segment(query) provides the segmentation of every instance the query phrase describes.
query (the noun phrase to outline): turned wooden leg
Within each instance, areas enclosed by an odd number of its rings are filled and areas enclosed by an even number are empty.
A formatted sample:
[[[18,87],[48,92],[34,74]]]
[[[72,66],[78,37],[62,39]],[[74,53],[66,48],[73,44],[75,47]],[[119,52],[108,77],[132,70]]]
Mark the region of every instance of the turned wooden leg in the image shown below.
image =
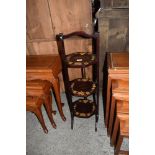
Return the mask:
[[[59,80],[55,78],[52,79],[52,84],[54,91],[55,95],[58,108],[60,115],[63,121],[66,121],[66,118],[63,113],[61,100],[60,95],[60,89]]]
[[[41,110],[41,106],[40,108],[36,109],[34,112],[38,119],[43,129],[46,134],[48,133],[48,130],[45,124]]]
[[[52,99],[50,93],[49,95],[45,97],[45,103],[44,103],[48,116],[51,123],[54,129],[55,128],[56,130],[56,125],[53,118],[52,113]]]
[[[123,141],[123,137],[120,135],[119,135],[117,143],[114,151],[114,155],[118,155]]]
[[[117,116],[116,115],[116,119],[114,125],[112,136],[111,140],[111,144],[112,146],[115,145],[116,141],[117,133],[119,126],[119,120]]]

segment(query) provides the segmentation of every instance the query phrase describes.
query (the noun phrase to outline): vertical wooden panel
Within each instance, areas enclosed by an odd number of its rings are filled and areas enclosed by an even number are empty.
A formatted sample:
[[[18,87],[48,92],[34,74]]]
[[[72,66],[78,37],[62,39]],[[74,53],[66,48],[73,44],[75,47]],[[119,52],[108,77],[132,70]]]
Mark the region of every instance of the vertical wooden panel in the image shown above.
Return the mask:
[[[26,55],[31,55],[35,54],[31,48],[32,44],[28,43],[26,43]]]
[[[61,32],[66,34],[75,31],[85,31],[88,33],[92,33],[92,15],[91,0],[76,0],[78,1],[70,0],[26,0],[27,4],[26,21],[27,19],[26,27],[27,25],[27,41],[26,46],[27,44],[26,54],[29,55],[53,54],[58,54],[57,45],[55,39],[55,35]],[[91,43],[89,40],[84,40],[77,39],[73,40],[69,40],[65,42],[67,54],[76,51],[89,51],[90,53]],[[80,71],[81,70],[78,70],[74,72],[71,70],[69,71],[70,75],[70,78],[73,79],[79,77]],[[60,73],[60,75],[61,90],[65,90],[64,89],[62,78],[62,75]],[[88,77],[91,77],[90,72],[90,67],[87,69],[88,73]]]
[[[56,41],[49,41],[47,42],[33,42],[27,43],[27,47],[29,50],[29,55],[35,55],[50,54],[58,54],[57,46]]]
[[[129,8],[129,0],[112,0],[112,7],[115,8]]]
[[[109,27],[108,40],[109,38],[108,42],[108,46],[109,52],[118,51],[122,51],[126,50],[126,47],[128,47],[128,36],[127,38],[129,26],[128,27],[129,22],[128,19],[110,19],[109,22]]]
[[[92,22],[91,1],[89,0],[75,0],[77,1],[71,0],[48,0],[50,5],[50,10],[51,12],[54,29],[55,34],[57,34],[61,32],[64,33],[69,33],[74,31],[78,31],[82,30],[88,32],[86,33],[91,33],[92,31]]]
[[[67,54],[70,53],[72,53],[76,51],[79,52],[91,52],[90,47],[91,49],[92,42],[91,44],[91,40],[87,39],[67,39],[69,40],[65,40],[65,47]]]
[[[57,44],[56,41],[33,41],[31,42],[27,42],[27,50],[28,50],[27,54],[31,55],[35,55],[36,53],[36,55],[47,54],[58,54]],[[67,54],[70,53],[77,51],[86,51],[90,52],[91,46],[91,41],[89,40],[81,39],[83,40],[79,39],[74,40],[68,39],[70,40],[65,41],[66,52]]]
[[[48,5],[47,0],[26,0],[27,4],[26,5],[27,13],[26,11],[27,17],[27,38],[28,40],[37,39],[54,38],[54,36],[52,26],[50,15],[49,9]]]
[[[111,3],[112,0],[103,0],[103,7],[106,8],[110,8],[112,4],[112,1]]]
[[[26,45],[26,55],[30,55],[30,51],[27,44]]]
[[[72,31],[76,31],[83,30],[89,33],[93,32],[92,31],[92,16],[91,1],[89,0],[80,0],[76,1],[70,0],[27,0],[27,49],[27,54],[47,54],[58,53],[57,48],[55,48],[55,42],[53,43],[50,41],[55,41],[55,34],[62,32],[67,33],[71,32]],[[81,47],[80,51],[84,51],[86,47],[85,48],[85,43],[81,45],[80,41],[76,43],[76,48],[77,47]],[[68,43],[67,46],[67,51],[71,51],[74,46],[72,43]],[[86,41],[86,46],[88,46],[87,42]],[[51,51],[50,49],[51,46]]]

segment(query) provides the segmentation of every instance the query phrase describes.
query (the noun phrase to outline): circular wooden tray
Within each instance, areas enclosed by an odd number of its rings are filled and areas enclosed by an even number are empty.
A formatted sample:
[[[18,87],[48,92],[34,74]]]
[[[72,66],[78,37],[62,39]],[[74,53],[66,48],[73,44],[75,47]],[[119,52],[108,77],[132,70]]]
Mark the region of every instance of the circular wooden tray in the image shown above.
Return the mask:
[[[93,53],[87,52],[77,52],[70,54],[66,56],[66,62],[68,66],[73,67],[85,67],[90,65],[94,63],[95,61],[95,55],[91,54]]]
[[[86,97],[96,92],[96,85],[92,80],[88,79],[79,78],[77,79],[76,79],[72,81],[71,80],[71,84],[70,86],[72,95],[82,97]]]
[[[80,100],[75,100],[77,101],[73,102],[73,108],[74,116],[82,118],[88,118],[92,116],[94,113],[95,115],[95,111],[96,107],[94,102],[90,100],[86,99],[78,99]]]

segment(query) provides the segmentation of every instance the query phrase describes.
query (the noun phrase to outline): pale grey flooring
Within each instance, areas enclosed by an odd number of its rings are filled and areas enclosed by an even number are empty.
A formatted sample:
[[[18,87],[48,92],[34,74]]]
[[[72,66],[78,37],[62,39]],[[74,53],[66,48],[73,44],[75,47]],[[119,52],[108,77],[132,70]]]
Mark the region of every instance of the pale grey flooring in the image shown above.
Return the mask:
[[[43,114],[46,124],[47,127],[49,131],[48,134],[44,134],[44,133],[37,119],[33,113],[27,112],[26,121],[27,122],[26,129],[27,129],[26,134],[26,143],[27,155],[112,155],[114,154],[113,147],[110,146],[110,140],[107,136],[106,127],[105,129],[103,115],[102,98],[100,94],[100,109],[98,126],[98,130],[99,131],[95,132],[95,116],[90,117],[92,118],[87,119],[75,118],[74,124],[74,128],[75,129],[71,130],[70,125],[70,115],[66,99],[65,94],[61,94],[62,102],[66,104],[63,108],[64,113],[68,121],[64,122],[63,122],[60,117],[59,113],[57,113],[54,117],[54,119],[57,125],[57,129],[53,129],[49,121],[43,106],[42,108]],[[53,107],[57,110],[56,104],[53,97]]]

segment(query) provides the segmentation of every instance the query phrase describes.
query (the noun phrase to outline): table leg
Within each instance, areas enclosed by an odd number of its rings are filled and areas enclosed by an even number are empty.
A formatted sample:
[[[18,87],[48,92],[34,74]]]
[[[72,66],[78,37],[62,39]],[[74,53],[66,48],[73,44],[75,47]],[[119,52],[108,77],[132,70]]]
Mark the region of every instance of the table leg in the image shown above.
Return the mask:
[[[60,86],[58,78],[53,78],[52,80],[52,84],[54,91],[55,95],[58,108],[60,115],[63,121],[66,121],[66,118],[63,113],[61,100],[60,95]]]
[[[115,145],[113,146],[115,146],[116,142],[116,138],[119,126],[119,120],[117,116],[116,116],[114,125],[113,132],[111,138],[112,136],[111,141],[111,146]]]
[[[105,116],[106,114],[105,122],[105,126],[108,127],[109,116],[110,102],[110,95],[111,91],[110,93],[111,85],[111,79],[112,78],[108,77],[108,81],[107,92],[107,97],[106,101],[107,99],[106,104],[106,111]]]
[[[113,96],[112,95],[112,99],[110,108],[109,112],[110,110],[109,116],[110,114],[109,118],[108,127],[108,135],[111,135],[112,131],[113,121],[114,117],[115,105],[115,100]]]
[[[51,123],[54,129],[55,128],[56,130],[56,125],[53,118],[52,113],[52,98],[50,92],[49,95],[48,94],[45,98],[45,103],[44,103],[48,116]]]
[[[114,155],[118,155],[120,151],[121,146],[123,141],[123,137],[120,135],[119,134],[118,140],[116,144],[116,146],[114,150]]]

